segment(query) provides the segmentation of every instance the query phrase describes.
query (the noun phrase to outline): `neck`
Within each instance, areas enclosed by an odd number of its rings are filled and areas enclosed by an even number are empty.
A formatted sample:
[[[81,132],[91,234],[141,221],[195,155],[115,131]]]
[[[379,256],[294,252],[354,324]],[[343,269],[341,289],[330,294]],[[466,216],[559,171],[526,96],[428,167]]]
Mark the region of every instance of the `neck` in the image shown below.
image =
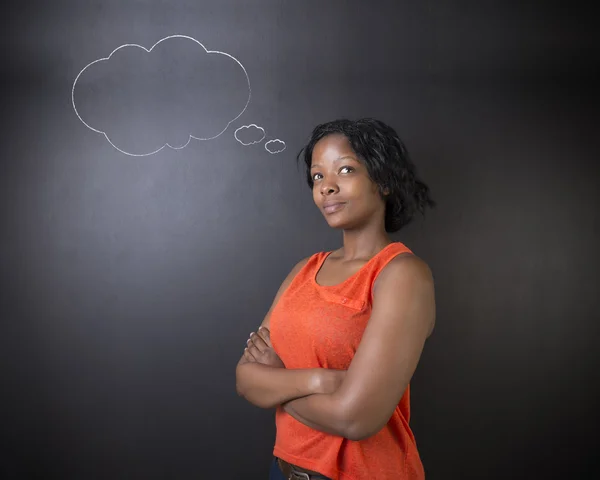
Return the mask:
[[[361,258],[370,258],[386,246],[392,242],[384,228],[376,229],[361,231],[353,231],[344,230],[343,237],[343,247],[340,253],[345,260],[351,260]]]

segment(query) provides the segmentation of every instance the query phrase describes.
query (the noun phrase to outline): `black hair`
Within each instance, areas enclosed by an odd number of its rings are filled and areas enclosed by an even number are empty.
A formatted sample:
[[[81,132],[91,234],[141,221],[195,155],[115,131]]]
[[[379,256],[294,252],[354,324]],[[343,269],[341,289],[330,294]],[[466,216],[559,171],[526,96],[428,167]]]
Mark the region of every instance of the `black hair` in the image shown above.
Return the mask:
[[[355,121],[340,119],[319,125],[314,128],[308,142],[297,155],[297,162],[304,160],[308,185],[313,189],[313,179],[310,171],[313,150],[317,142],[328,135],[341,134],[347,138],[352,148],[366,168],[370,177],[379,187],[379,191],[386,203],[385,212],[385,230],[390,233],[396,232],[411,222],[417,213],[424,215],[426,207],[433,207],[437,204],[430,196],[429,187],[417,177],[415,167],[404,144],[394,129],[381,121],[370,118],[364,118]],[[388,194],[384,196],[384,189],[388,189]]]

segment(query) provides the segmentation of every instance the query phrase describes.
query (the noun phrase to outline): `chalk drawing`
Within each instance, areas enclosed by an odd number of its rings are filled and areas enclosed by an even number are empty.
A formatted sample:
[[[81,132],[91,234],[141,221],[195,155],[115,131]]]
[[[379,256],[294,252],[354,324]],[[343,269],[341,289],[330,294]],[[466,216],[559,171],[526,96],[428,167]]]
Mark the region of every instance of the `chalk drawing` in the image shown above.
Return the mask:
[[[134,156],[142,156],[151,155],[156,153],[167,147],[174,149],[181,149],[187,146],[192,139],[201,140],[209,140],[217,138],[226,131],[230,124],[241,116],[247,108],[251,97],[251,92],[250,81],[246,70],[242,63],[230,54],[220,51],[206,49],[202,43],[192,37],[184,35],[172,35],[161,39],[148,49],[141,45],[135,44],[125,44],[118,47],[107,56],[96,60],[85,66],[79,73],[75,79],[72,89],[72,102],[75,112],[82,123],[91,130],[104,135],[107,141],[116,149],[124,154]],[[230,92],[244,100],[241,101],[242,108],[238,108],[229,116],[234,115],[233,118],[228,117],[224,121],[226,125],[210,125],[214,129],[209,133],[200,135],[194,132],[189,133],[185,132],[178,143],[166,141],[159,145],[162,140],[158,140],[159,143],[150,148],[144,148],[142,153],[133,153],[130,149],[120,148],[115,142],[118,131],[111,131],[111,134],[107,133],[108,127],[117,128],[124,125],[119,123],[116,118],[112,118],[107,114],[104,118],[105,127],[103,129],[92,126],[90,121],[86,122],[77,106],[76,97],[76,92],[83,74],[89,75],[90,70],[97,70],[100,65],[106,63],[114,57],[120,56],[122,64],[130,76],[138,75],[138,78],[155,77],[149,78],[148,82],[154,82],[151,86],[147,88],[147,92],[156,92],[152,90],[157,82],[156,77],[160,77],[164,82],[164,78],[169,76],[174,69],[169,70],[170,64],[154,71],[146,71],[142,69],[146,66],[148,62],[131,50],[141,49],[144,53],[145,58],[160,45],[162,49],[167,41],[171,42],[176,39],[176,46],[180,46],[179,40],[188,40],[193,42],[202,48],[199,55],[213,55],[216,57],[211,57],[214,64],[222,65],[224,64],[214,60],[218,57],[221,59],[228,59],[234,62],[237,66],[233,70],[231,65],[223,67],[228,69],[236,77],[227,83],[224,79],[217,79],[211,78],[210,80],[221,89],[230,88]],[[191,104],[197,99],[197,95],[188,95],[181,105],[177,105],[170,108],[171,118],[179,112],[186,108],[193,108],[187,106],[186,102]],[[109,95],[103,98],[110,101],[111,105],[116,104],[121,100],[126,101],[131,95],[127,96],[127,92],[137,93],[128,83],[129,90],[123,88],[119,91],[122,95],[121,99],[115,99],[115,96]],[[139,122],[140,127],[147,124],[153,120],[148,119],[137,110],[132,108],[130,115],[137,115],[141,118],[133,117],[127,117],[127,120],[134,120]],[[226,105],[217,101],[226,102],[228,95],[223,94],[223,99],[219,98],[215,100],[210,96],[206,96],[206,104],[217,105],[213,110],[221,112],[220,105]],[[112,77],[105,75],[103,76],[98,73],[99,78],[104,79],[108,78],[107,85],[102,84],[102,88],[110,88],[119,82],[120,77],[116,75]],[[86,90],[92,95],[98,95],[97,91],[101,88],[91,80]],[[140,62],[141,67],[136,69],[128,66],[127,62],[123,58],[129,59],[130,57]],[[187,53],[182,57],[181,61],[198,61],[198,57]],[[154,122],[159,126],[166,125],[167,119],[159,119]],[[209,77],[212,72],[197,72],[194,69],[193,74],[201,73],[204,75],[199,79],[203,79],[206,73]],[[161,106],[151,106],[152,111],[160,111]],[[88,116],[93,116],[94,109],[90,108],[92,113],[88,109]],[[160,55],[168,56],[161,50],[161,52],[158,58],[162,58]],[[205,116],[210,115],[211,111],[203,112]],[[160,91],[156,90],[158,97],[162,97]],[[254,126],[258,129],[262,129],[264,139],[264,129]],[[240,92],[240,85],[244,87]],[[125,51],[128,56],[123,56]],[[144,72],[149,74],[144,77]],[[106,107],[105,110],[109,109],[113,107]],[[242,70],[237,70],[238,66]],[[236,139],[238,138],[236,130]],[[92,78],[97,78],[92,75]],[[173,89],[174,94],[176,89]],[[227,106],[232,102],[230,101]]]
[[[260,143],[266,136],[264,128],[254,124],[244,125],[235,130],[234,136],[238,142],[245,146]],[[279,139],[274,139],[265,143],[265,149],[271,154],[275,154],[280,153],[285,150],[286,147],[285,142]]]
[[[244,125],[240,127],[235,130],[234,135],[235,139],[241,144],[246,146],[259,143],[265,138],[265,129],[255,124],[251,124],[249,125]]]
[[[265,149],[271,154],[275,154],[280,153],[285,150],[286,146],[285,142],[279,139],[275,139],[269,141],[265,143]]]

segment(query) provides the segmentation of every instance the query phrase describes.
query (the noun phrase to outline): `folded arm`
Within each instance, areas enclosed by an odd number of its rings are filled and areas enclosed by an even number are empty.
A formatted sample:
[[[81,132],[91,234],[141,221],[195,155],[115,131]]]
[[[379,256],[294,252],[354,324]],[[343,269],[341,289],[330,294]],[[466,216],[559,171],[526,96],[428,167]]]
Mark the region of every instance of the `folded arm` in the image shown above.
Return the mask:
[[[301,398],[308,395],[329,393],[337,389],[346,372],[318,368],[296,369],[287,369],[272,347],[269,330],[271,312],[281,296],[294,277],[306,262],[305,258],[296,265],[288,275],[280,287],[270,308],[265,317],[257,335],[253,332],[248,343],[248,347],[236,366],[236,390],[238,394],[256,406],[263,408],[272,408],[293,399]]]
[[[367,438],[382,429],[389,420],[407,387],[417,366],[426,340],[431,333],[435,323],[435,304],[433,278],[427,265],[414,255],[401,255],[392,260],[380,274],[374,287],[372,313],[358,348],[345,377],[339,388],[332,394],[316,394],[288,401],[283,408],[299,421],[313,428],[342,436],[352,440],[359,440]]]
[[[237,383],[237,393],[253,404],[261,408],[273,408],[285,402],[319,392],[319,381],[317,369],[289,369],[269,366],[256,362],[246,362],[238,365],[236,373],[239,379]]]

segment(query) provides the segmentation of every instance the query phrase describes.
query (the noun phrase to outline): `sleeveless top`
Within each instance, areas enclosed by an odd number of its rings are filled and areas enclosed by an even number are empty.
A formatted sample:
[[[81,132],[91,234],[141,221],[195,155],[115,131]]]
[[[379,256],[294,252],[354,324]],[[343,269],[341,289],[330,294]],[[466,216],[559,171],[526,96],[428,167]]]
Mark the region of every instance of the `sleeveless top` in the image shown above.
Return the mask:
[[[302,269],[298,272],[273,308],[270,319],[270,332],[273,347],[287,368],[326,368],[347,370],[357,349],[372,310],[372,288],[379,273],[397,254],[412,253],[403,243],[394,242],[383,248],[354,274],[338,285],[322,286],[317,283],[316,276],[330,252],[322,252],[312,255]],[[273,454],[290,463],[322,474],[334,480],[423,480],[425,476],[413,433],[409,427],[410,413],[410,387],[407,388],[386,426],[376,434],[366,439],[355,441],[313,429],[296,420],[279,406],[276,411],[276,437]]]

